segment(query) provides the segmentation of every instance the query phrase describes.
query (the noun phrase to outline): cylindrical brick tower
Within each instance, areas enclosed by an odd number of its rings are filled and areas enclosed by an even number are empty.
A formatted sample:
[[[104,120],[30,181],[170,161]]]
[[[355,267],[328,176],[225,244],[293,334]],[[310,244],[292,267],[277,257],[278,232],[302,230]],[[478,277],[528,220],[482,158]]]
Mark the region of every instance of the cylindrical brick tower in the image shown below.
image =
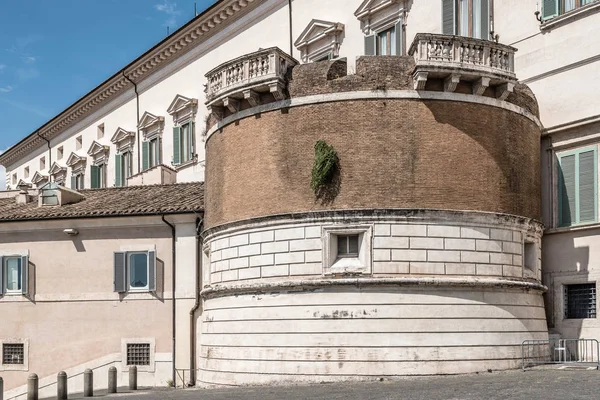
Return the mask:
[[[364,57],[357,60],[356,74],[346,76],[344,60],[297,65],[277,49],[269,49],[273,75],[261,82],[251,79],[232,82],[229,62],[209,73],[208,104],[212,112],[206,143],[205,282],[198,379],[200,385],[342,380],[413,374],[451,374],[519,367],[523,340],[548,338],[542,296],[540,253],[541,241],[539,143],[541,130],[535,99],[527,87],[517,84],[508,64],[466,69],[452,64],[431,66],[416,57]],[[317,141],[325,141],[337,154],[337,163],[327,186],[327,196],[317,197],[310,185]],[[248,63],[251,76],[256,53],[235,63]]]

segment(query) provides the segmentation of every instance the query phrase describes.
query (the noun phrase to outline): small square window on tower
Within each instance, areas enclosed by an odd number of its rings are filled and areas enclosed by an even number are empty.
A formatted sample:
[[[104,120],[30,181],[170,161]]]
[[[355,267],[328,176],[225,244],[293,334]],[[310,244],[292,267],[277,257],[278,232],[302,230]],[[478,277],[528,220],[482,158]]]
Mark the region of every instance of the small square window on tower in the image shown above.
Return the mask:
[[[372,255],[372,247],[371,243],[372,233],[372,226],[362,226],[332,226],[323,228],[323,273],[327,275],[366,274],[371,273]]]

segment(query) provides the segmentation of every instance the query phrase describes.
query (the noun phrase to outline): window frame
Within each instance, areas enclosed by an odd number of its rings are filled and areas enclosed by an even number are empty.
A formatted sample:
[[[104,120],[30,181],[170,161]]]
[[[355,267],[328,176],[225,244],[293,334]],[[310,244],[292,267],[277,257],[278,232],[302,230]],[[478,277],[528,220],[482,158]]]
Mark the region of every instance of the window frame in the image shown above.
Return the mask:
[[[149,365],[136,365],[138,372],[155,372],[155,354],[156,350],[155,339],[154,337],[142,337],[138,338],[121,338],[121,370],[124,372],[128,372],[133,365],[127,365],[127,348],[129,344],[150,344],[150,361]]]
[[[191,119],[178,125],[180,138],[179,139],[180,163],[177,165],[181,165],[189,163],[194,160],[195,146],[195,122]],[[185,151],[185,143],[187,143],[188,151]],[[186,134],[186,128],[190,130]]]
[[[323,254],[322,252],[323,264],[323,275],[357,275],[370,274],[372,271],[372,239],[373,225],[352,225],[350,226],[326,226],[322,228]],[[338,249],[338,238],[343,237],[353,236],[358,234],[358,253],[354,257],[351,255],[340,257]]]
[[[549,15],[545,15],[544,10],[544,3],[542,0],[542,10],[541,10],[543,21],[548,21],[559,16],[566,15],[577,10],[581,8],[593,4],[599,0],[574,0],[574,5],[572,9],[566,10],[566,0],[557,0],[557,10],[553,14]]]
[[[155,136],[148,140],[148,169],[152,168],[161,164],[162,154],[161,143],[160,136]]]
[[[563,284],[563,320],[574,320],[593,319],[597,319],[597,284],[594,280],[594,282],[583,282],[575,283]],[[593,286],[594,291],[593,295],[594,307],[593,316],[582,317],[578,316],[571,316],[569,313],[569,289],[578,286]]]
[[[2,263],[3,272],[2,276],[3,276],[2,282],[4,295],[23,295],[23,277],[24,269],[22,263],[22,256],[18,255],[7,255],[5,256],[1,256],[0,259]],[[18,283],[19,289],[13,290],[8,289],[8,260],[16,258],[19,262],[19,272],[20,282]]]
[[[598,175],[599,171],[598,164],[598,145],[596,144],[555,152],[555,164],[556,178],[554,184],[555,189],[554,194],[556,201],[556,227],[561,228],[573,227],[597,223],[599,219],[598,216],[599,212],[598,208],[598,188],[599,182]],[[588,221],[580,222],[579,189],[579,154],[594,151],[594,198],[595,216],[593,221]],[[561,159],[571,155],[576,155],[575,170],[575,218],[571,218],[571,224],[566,224],[562,222],[562,212],[563,208],[562,199],[563,189],[561,183],[563,178],[562,177]]]
[[[30,279],[29,274],[29,252],[25,250],[23,251],[0,252],[0,299],[6,296],[27,296],[29,292]],[[7,267],[7,260],[15,258],[20,259],[20,289],[16,290],[8,290]]]
[[[4,338],[0,340],[0,372],[7,371],[29,371],[29,339],[23,338]],[[4,344],[23,344],[23,364],[4,364]]]
[[[491,33],[493,25],[494,7],[494,0],[451,0],[454,4],[454,35],[484,40],[492,40]],[[475,1],[480,1],[480,7],[483,7],[483,2],[487,2],[488,12],[488,18],[487,25],[488,31],[486,37],[475,36],[475,22],[478,14],[474,12],[475,10]],[[444,31],[444,10],[442,10],[442,31]],[[466,24],[463,23],[465,15],[468,20]],[[483,25],[483,21],[480,21],[480,25]],[[484,36],[482,31],[480,36]],[[481,17],[481,9],[479,14]],[[466,10],[464,9],[466,5]]]
[[[127,292],[149,292],[150,290],[149,284],[150,286],[149,255],[149,251],[127,251],[126,254],[126,262],[127,284]],[[131,271],[132,265],[131,260],[132,256],[143,254],[146,258],[145,257],[146,263],[145,269],[146,275],[146,285],[143,287],[134,287],[131,285],[132,269]]]

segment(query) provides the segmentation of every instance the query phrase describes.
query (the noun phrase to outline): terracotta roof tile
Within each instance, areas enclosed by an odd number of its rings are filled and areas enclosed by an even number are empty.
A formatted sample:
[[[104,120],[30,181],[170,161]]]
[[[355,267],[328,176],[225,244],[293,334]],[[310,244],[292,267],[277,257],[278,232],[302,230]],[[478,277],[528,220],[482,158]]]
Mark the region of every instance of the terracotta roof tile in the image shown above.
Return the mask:
[[[37,199],[27,204],[17,204],[15,198],[0,198],[0,222],[6,221],[74,218],[108,216],[122,216],[151,215],[195,212],[204,212],[204,183],[199,182],[162,185],[150,185],[81,190],[80,192],[86,198],[78,203],[59,206],[46,206],[38,207]]]

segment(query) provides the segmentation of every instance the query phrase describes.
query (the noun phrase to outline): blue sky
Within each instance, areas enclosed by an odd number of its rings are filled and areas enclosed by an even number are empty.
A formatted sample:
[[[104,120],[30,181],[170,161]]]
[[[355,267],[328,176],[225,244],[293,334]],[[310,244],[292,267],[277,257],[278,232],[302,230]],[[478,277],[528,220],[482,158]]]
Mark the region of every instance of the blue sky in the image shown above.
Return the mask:
[[[14,144],[47,121],[165,37],[168,25],[171,33],[194,17],[194,2],[199,12],[208,7],[215,0],[0,0],[0,152]],[[5,175],[0,170],[0,180]]]

